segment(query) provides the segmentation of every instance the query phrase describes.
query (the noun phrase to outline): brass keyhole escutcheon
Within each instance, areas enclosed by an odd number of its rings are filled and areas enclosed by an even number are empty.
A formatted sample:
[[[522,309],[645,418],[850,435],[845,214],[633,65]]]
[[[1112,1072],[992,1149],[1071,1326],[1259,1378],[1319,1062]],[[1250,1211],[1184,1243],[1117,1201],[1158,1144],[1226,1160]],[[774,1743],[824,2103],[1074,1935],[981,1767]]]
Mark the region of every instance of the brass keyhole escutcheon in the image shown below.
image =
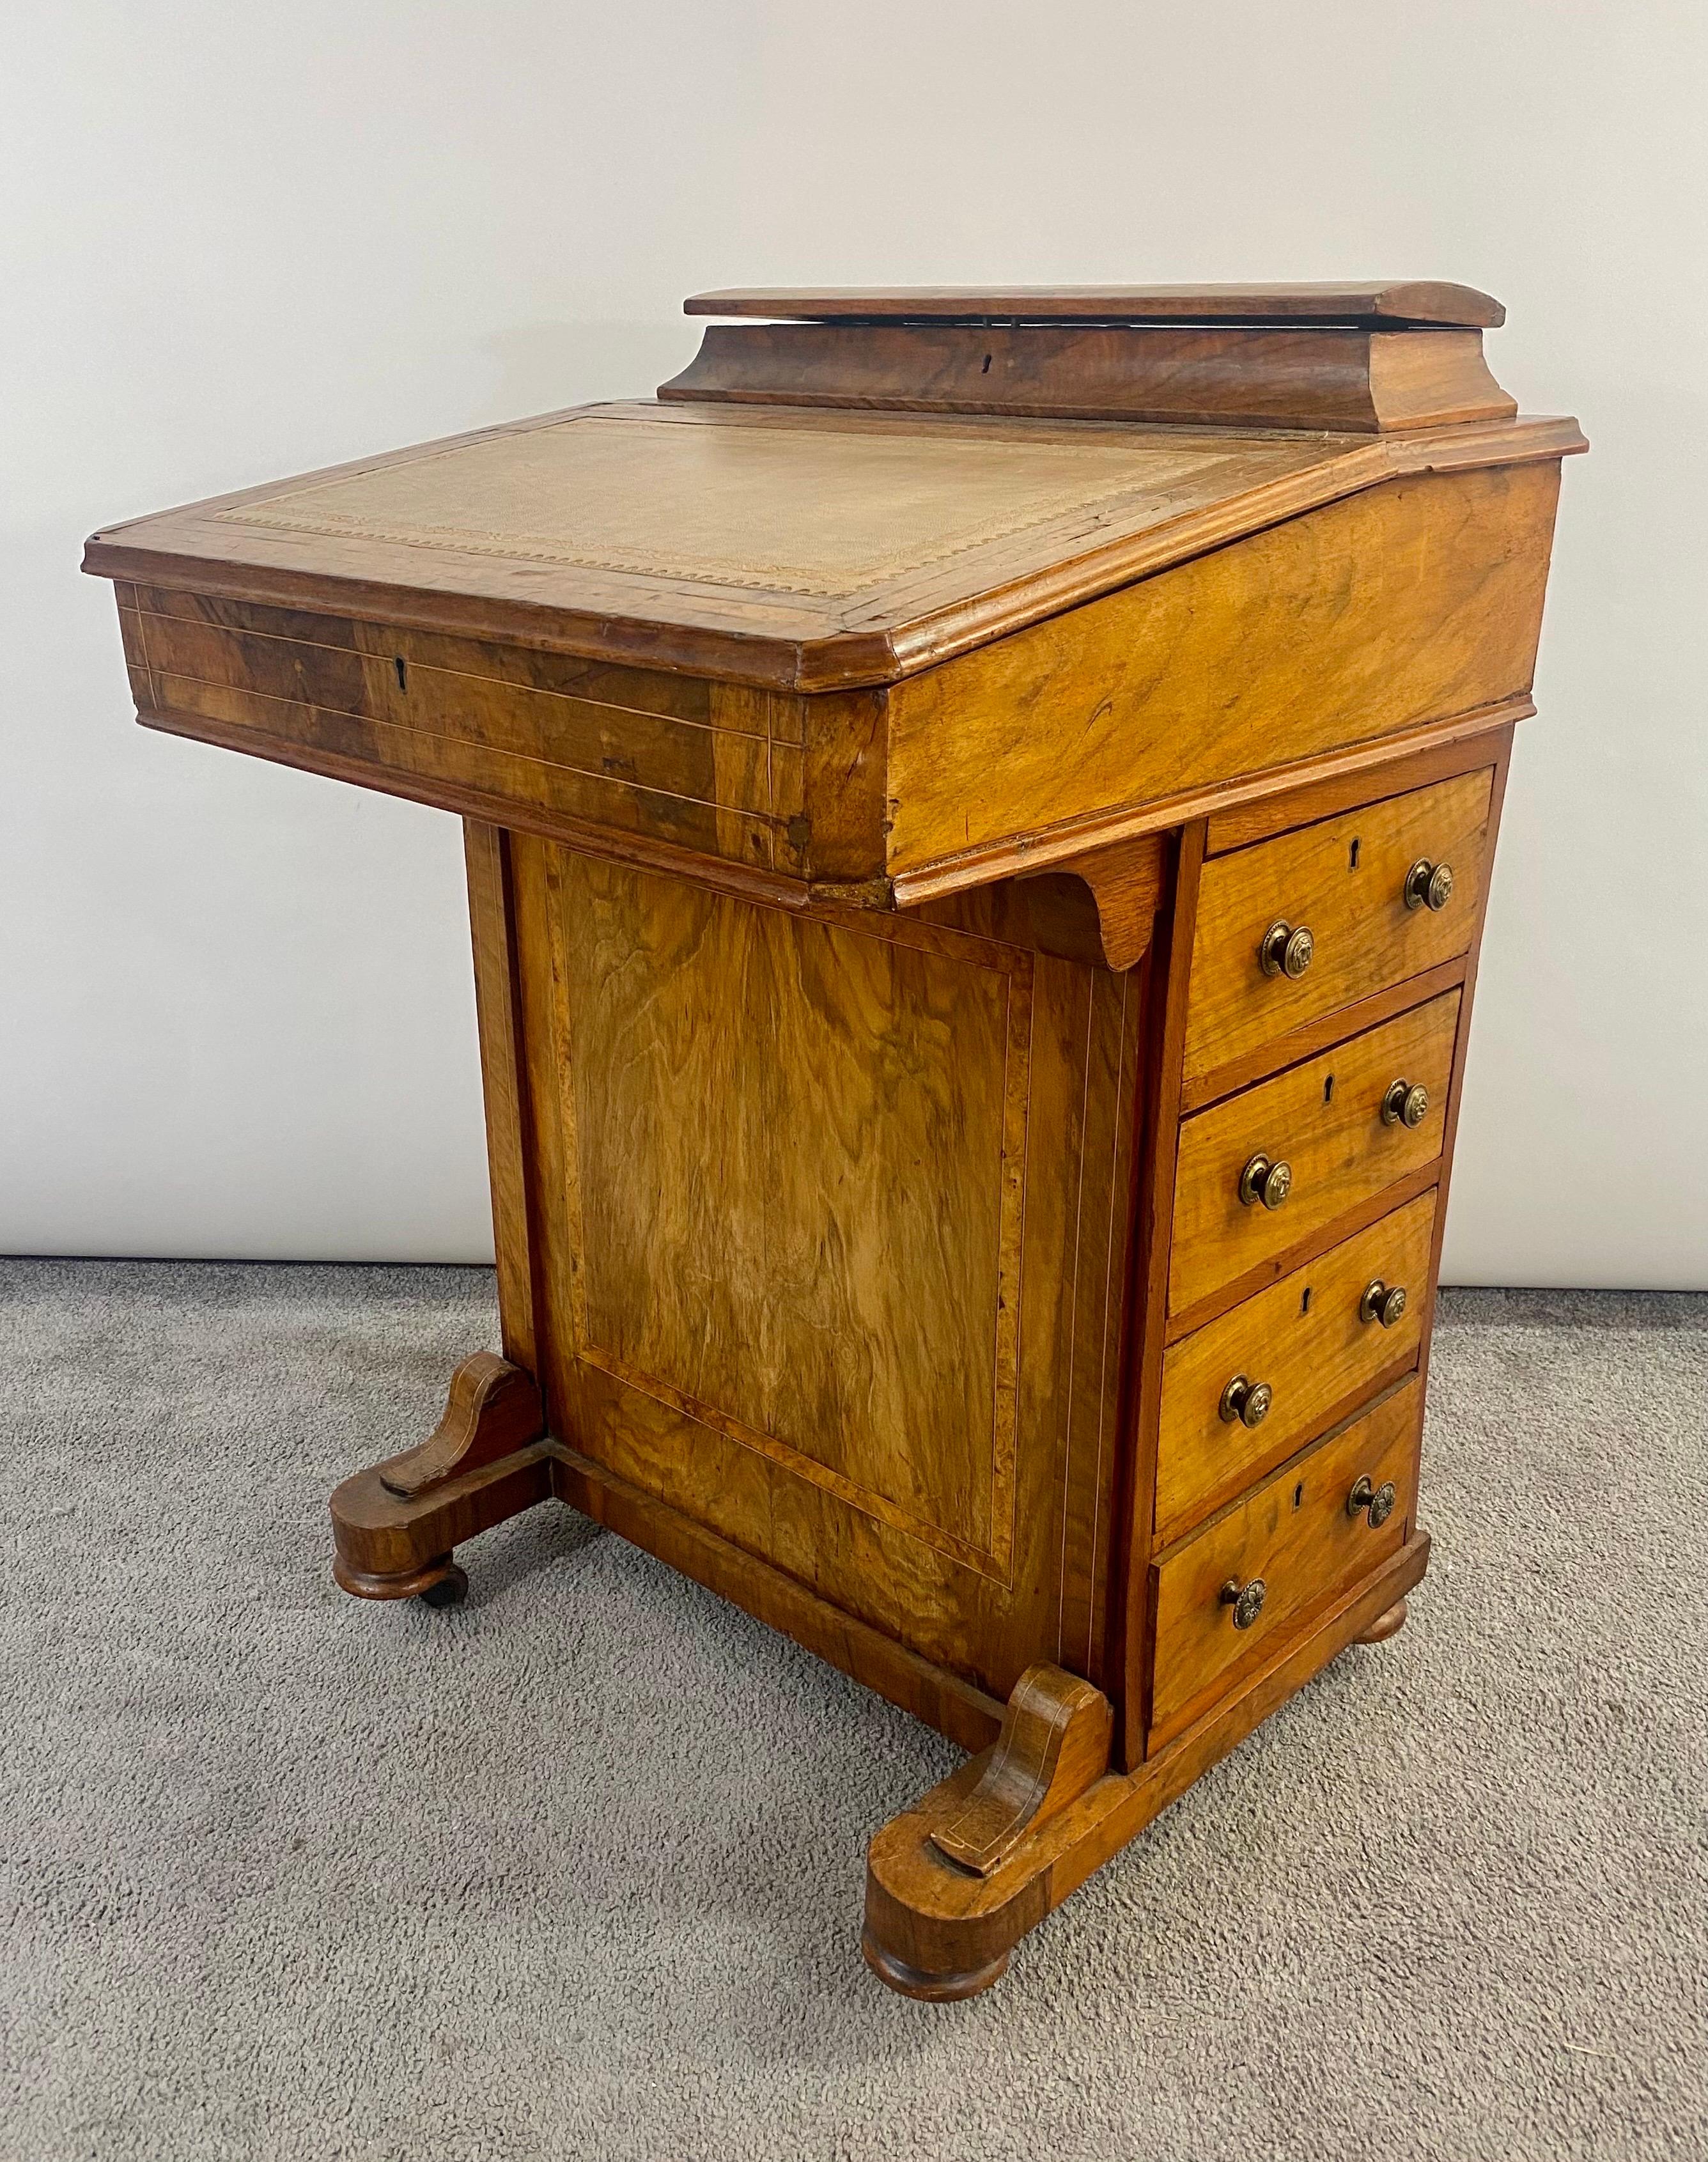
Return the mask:
[[[1277,920],[1268,927],[1259,943],[1258,956],[1264,974],[1272,978],[1282,975],[1296,981],[1308,971],[1314,957],[1314,937],[1308,926],[1293,927],[1284,920]]]
[[[1411,911],[1426,907],[1434,913],[1446,908],[1454,891],[1455,880],[1451,864],[1421,859],[1412,864],[1406,875],[1402,892],[1406,907]]]
[[[1225,1423],[1240,1423],[1249,1428],[1255,1428],[1267,1418],[1273,1401],[1272,1386],[1264,1381],[1253,1381],[1243,1374],[1237,1374],[1227,1383],[1219,1401],[1219,1415]]]
[[[1242,1586],[1236,1579],[1230,1578],[1221,1587],[1220,1595],[1222,1603],[1231,1608],[1233,1625],[1236,1629],[1246,1630],[1255,1623],[1261,1611],[1267,1595],[1267,1585],[1261,1578],[1251,1580]]]
[[[1361,1296],[1358,1309],[1360,1319],[1366,1323],[1379,1323],[1383,1329],[1391,1329],[1402,1319],[1407,1308],[1408,1295],[1403,1286],[1387,1286],[1380,1278],[1368,1283]]]
[[[1374,1486],[1368,1475],[1361,1475],[1349,1493],[1346,1507],[1349,1517],[1355,1517],[1366,1513],[1371,1528],[1379,1528],[1390,1517],[1396,1504],[1397,1492],[1393,1481],[1386,1481],[1379,1489]]]
[[[1291,1191],[1293,1176],[1290,1164],[1261,1153],[1251,1157],[1241,1171],[1238,1188],[1241,1202],[1249,1207],[1261,1203],[1267,1209],[1274,1210],[1283,1205]]]
[[[1412,1130],[1420,1126],[1428,1113],[1430,1101],[1427,1089],[1422,1084],[1412,1084],[1402,1077],[1391,1084],[1383,1096],[1381,1109],[1382,1120],[1386,1125],[1402,1124]]]

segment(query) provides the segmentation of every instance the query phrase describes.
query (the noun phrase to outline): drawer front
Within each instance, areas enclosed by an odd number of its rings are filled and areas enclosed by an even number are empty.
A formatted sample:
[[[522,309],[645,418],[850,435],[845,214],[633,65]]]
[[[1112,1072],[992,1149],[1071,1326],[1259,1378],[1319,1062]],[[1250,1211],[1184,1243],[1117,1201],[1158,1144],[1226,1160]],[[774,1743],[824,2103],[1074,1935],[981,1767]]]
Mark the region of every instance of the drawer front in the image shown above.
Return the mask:
[[[1163,1543],[1173,1540],[1292,1454],[1341,1407],[1371,1392],[1381,1378],[1415,1363],[1426,1306],[1437,1195],[1434,1188],[1169,1347],[1163,1360],[1156,1495],[1156,1533]],[[1397,1287],[1406,1294],[1397,1316],[1392,1295]],[[1379,1282],[1383,1298],[1366,1300],[1366,1293]],[[1245,1423],[1253,1410],[1267,1406],[1254,1426]]]
[[[1480,910],[1488,848],[1493,769],[1485,768],[1246,848],[1205,864],[1199,889],[1189,990],[1183,1072],[1190,1081],[1293,1030],[1468,952]],[[1311,957],[1302,974],[1266,971],[1259,948],[1277,924],[1310,932]],[[1451,891],[1407,905],[1407,876],[1419,864],[1451,869]],[[1420,873],[1413,894],[1429,885]]]
[[[1461,994],[1455,990],[1182,1122],[1178,1143],[1168,1298],[1169,1313],[1178,1313],[1288,1249],[1398,1179],[1429,1164],[1440,1152]],[[1261,1157],[1290,1167],[1291,1186],[1279,1206],[1241,1198],[1242,1175]],[[1427,1108],[1418,1125],[1382,1117],[1383,1100],[1396,1081],[1427,1091]]]
[[[1154,1569],[1155,1648],[1151,1724],[1152,1740],[1160,1742],[1188,1724],[1256,1651],[1288,1635],[1289,1623],[1367,1574],[1401,1546],[1413,1512],[1422,1392],[1415,1379],[1268,1480],[1164,1559]],[[1376,1494],[1390,1481],[1396,1491],[1384,1522],[1372,1527],[1368,1511],[1349,1512],[1349,1497],[1361,1476]],[[1243,1609],[1231,1596],[1261,1581],[1262,1602],[1247,1627],[1237,1626]]]

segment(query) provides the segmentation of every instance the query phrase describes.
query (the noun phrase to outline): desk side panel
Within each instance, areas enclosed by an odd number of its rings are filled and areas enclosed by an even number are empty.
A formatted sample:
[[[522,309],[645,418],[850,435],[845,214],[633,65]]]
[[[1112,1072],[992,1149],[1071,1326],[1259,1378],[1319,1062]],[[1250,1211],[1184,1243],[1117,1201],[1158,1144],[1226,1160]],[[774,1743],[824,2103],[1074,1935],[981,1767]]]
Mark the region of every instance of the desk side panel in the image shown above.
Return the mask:
[[[1150,805],[1155,825],[1176,822],[1176,806],[1251,780],[1528,693],[1533,670],[1559,482],[1556,461],[1400,479],[1283,523],[902,682],[891,693],[889,871],[917,878],[972,851],[1016,850],[1063,828],[1136,830]]]
[[[536,1124],[541,1369],[552,1429],[580,1454],[886,1636],[1000,1698],[1037,1658],[1105,1678],[1136,1074],[1146,972],[1123,974],[942,926],[849,909],[781,910],[517,836],[514,853],[525,1052]]]

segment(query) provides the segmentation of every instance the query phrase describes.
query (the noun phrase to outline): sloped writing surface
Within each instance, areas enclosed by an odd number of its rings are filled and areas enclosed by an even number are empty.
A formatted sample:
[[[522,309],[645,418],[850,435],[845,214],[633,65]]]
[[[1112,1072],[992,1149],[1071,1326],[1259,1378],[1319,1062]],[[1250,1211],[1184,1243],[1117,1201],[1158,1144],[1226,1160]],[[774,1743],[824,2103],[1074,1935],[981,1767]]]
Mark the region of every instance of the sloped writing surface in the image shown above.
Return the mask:
[[[594,410],[516,433],[503,432],[283,489],[217,513],[221,524],[831,599],[849,598],[993,544],[1037,533],[1039,561],[1050,561],[1046,530],[1088,512],[1124,530],[1144,526],[1322,457],[1324,446],[1058,426],[1019,430],[850,420],[842,426],[695,425]]]

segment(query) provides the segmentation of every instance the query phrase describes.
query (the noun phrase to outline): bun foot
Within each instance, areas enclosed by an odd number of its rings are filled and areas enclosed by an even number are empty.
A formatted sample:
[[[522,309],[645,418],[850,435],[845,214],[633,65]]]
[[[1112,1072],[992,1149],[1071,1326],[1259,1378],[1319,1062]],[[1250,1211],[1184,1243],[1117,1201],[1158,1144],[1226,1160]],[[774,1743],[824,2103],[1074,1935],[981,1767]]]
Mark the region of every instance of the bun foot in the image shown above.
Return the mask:
[[[420,1597],[431,1606],[441,1607],[460,1603],[467,1595],[467,1576],[448,1554],[436,1557],[415,1569],[389,1574],[365,1570],[352,1566],[341,1554],[334,1556],[333,1575],[340,1588],[356,1597],[386,1600]]]
[[[1361,1644],[1371,1645],[1380,1644],[1392,1638],[1405,1626],[1408,1613],[1408,1601],[1402,1599],[1378,1616],[1355,1641]]]
[[[999,1980],[1006,1972],[1011,1955],[1005,1950],[981,1966],[958,1972],[935,1973],[913,1966],[880,1945],[868,1929],[862,1933],[861,1947],[869,1967],[888,1987],[911,1998],[927,2002],[957,2002],[979,1994]]]

